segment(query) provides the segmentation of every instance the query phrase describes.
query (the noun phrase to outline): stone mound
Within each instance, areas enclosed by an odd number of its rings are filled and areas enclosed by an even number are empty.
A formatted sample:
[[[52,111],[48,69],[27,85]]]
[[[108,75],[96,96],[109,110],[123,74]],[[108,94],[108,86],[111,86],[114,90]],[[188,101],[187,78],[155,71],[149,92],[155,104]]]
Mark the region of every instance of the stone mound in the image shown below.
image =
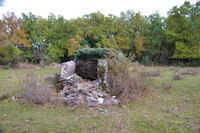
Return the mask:
[[[69,106],[72,106],[84,103],[88,103],[86,104],[91,107],[95,107],[99,105],[103,105],[118,104],[119,102],[115,97],[115,96],[110,95],[111,93],[110,89],[111,87],[108,76],[109,70],[108,59],[111,59],[117,61],[123,61],[125,58],[122,53],[116,50],[111,49],[97,48],[85,48],[80,50],[76,53],[76,57],[75,60],[62,63],[62,66],[60,78],[60,82],[58,86],[57,91],[61,89],[60,94],[63,100],[63,102]]]
[[[60,93],[64,103],[65,104],[69,106],[72,106],[80,104],[87,103],[88,106],[92,107],[96,107],[99,105],[111,105],[118,104],[119,102],[115,97],[108,94],[104,91],[101,88],[98,80],[93,80],[93,81],[81,78],[82,77],[79,77],[75,74],[69,78],[63,81],[63,84],[64,88],[63,89]]]
[[[80,60],[70,61],[63,63],[62,64],[61,74],[60,78],[60,82],[62,86],[62,90],[61,90],[60,94],[63,100],[63,102],[69,106],[72,106],[80,104],[85,102],[91,107],[95,107],[99,105],[117,104],[120,102],[113,96],[109,95],[109,92],[107,88],[108,84],[107,78],[108,72],[107,60],[105,59],[92,59],[88,60]]]

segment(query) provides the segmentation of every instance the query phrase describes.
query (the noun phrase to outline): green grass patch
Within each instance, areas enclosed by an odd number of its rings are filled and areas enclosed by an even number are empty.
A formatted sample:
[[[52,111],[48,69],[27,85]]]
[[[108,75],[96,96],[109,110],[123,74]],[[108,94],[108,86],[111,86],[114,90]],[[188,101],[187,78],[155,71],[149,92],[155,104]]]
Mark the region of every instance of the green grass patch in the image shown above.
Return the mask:
[[[32,69],[28,70],[18,69],[0,70],[0,95],[8,91],[9,91],[9,97],[0,101],[0,131],[9,132],[31,132],[35,133],[48,132],[72,132],[76,133],[83,132],[136,132],[140,133],[151,132],[158,133],[162,132],[171,133],[198,133],[200,129],[200,75],[186,75],[183,80],[173,80],[172,77],[175,73],[170,70],[166,67],[159,67],[162,73],[157,77],[151,77],[152,83],[151,87],[152,91],[148,94],[140,99],[123,107],[118,106],[104,107],[107,111],[107,113],[103,113],[95,109],[90,110],[84,109],[75,109],[63,106],[54,105],[44,106],[23,104],[20,100],[16,101],[12,100],[12,96],[15,96],[17,92],[21,90],[20,84],[18,78],[23,81],[28,72],[33,72],[38,75],[43,79],[48,76],[61,72],[59,69],[49,69],[45,68],[39,69]],[[174,88],[172,89],[165,89],[163,83],[171,83]],[[148,67],[147,70],[157,70],[158,67]],[[194,69],[200,70],[198,67]]]

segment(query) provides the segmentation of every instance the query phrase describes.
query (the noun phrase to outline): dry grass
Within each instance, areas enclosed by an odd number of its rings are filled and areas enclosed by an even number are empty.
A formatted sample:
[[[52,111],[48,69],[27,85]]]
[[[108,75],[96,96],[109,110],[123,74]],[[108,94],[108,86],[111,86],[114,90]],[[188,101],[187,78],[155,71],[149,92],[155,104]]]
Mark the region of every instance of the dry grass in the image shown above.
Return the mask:
[[[173,83],[169,81],[167,82],[162,82],[161,86],[162,86],[163,89],[168,90],[175,89]]]
[[[116,96],[120,99],[120,103],[124,104],[134,100],[142,95],[144,91],[148,88],[148,80],[146,76],[144,75],[139,75],[138,73],[130,71],[130,64],[128,61],[124,63],[120,62],[117,62],[111,59],[109,61],[108,59],[109,68],[109,72],[108,76],[109,82],[109,89],[111,93],[111,94]]]
[[[24,62],[18,62],[20,63],[16,64],[16,68],[23,69],[37,69],[41,67],[40,65],[32,64]]]
[[[20,62],[16,64],[16,68],[23,69],[37,69],[45,67],[43,65],[35,64],[28,63],[24,62]],[[45,68],[61,68],[61,64],[60,64],[53,62],[53,63],[46,65]]]
[[[181,70],[181,74],[184,75],[197,75],[198,74],[198,70],[193,68],[185,68]]]
[[[179,74],[176,74],[172,76],[172,79],[175,80],[183,80],[185,78],[183,77]]]
[[[174,72],[180,72],[181,68],[182,67],[176,67],[173,66],[169,67],[170,70]]]
[[[46,66],[44,67],[46,68],[61,68],[61,64],[59,64],[54,62],[50,64]]]
[[[23,100],[24,98],[26,102],[27,101],[31,103],[38,104],[44,104],[49,102],[51,97],[52,97],[51,86],[43,85],[40,84],[40,80],[41,80],[36,74],[30,73],[26,75],[28,76],[27,77],[26,80],[22,83],[24,83],[24,91]]]
[[[188,76],[184,80],[176,81],[171,78],[175,73],[171,71],[170,72],[168,67],[164,67],[168,71],[162,71],[162,78],[156,77],[151,78],[153,92],[152,94],[143,96],[138,100],[129,104],[120,106],[114,106],[102,107],[104,112],[94,109],[84,109],[71,108],[63,106],[57,106],[46,104],[42,106],[34,106],[25,104],[21,104],[20,100],[14,101],[10,97],[4,101],[0,101],[0,128],[3,132],[14,133],[23,133],[21,132],[35,133],[68,132],[81,132],[86,133],[91,132],[100,133],[104,132],[117,133],[127,133],[125,132],[142,133],[197,133],[199,132],[200,118],[199,120],[200,112],[199,113],[200,105],[200,98],[199,100],[200,91],[199,87],[200,75]],[[23,70],[11,69],[7,70],[0,70],[0,94],[7,90],[16,88],[21,91],[18,80],[15,78],[15,71],[18,71],[18,77],[26,78],[27,70]],[[61,69],[34,69],[34,73],[44,78],[59,72]],[[159,67],[154,67],[150,69],[159,69]],[[10,79],[5,79],[9,76],[13,77]],[[129,75],[134,76],[133,73]],[[144,68],[148,70],[150,68]],[[200,71],[200,68],[196,69]],[[174,87],[174,89],[170,88]]]
[[[161,72],[160,70],[152,70],[150,71],[142,71],[138,74],[141,76],[144,77],[156,77],[160,76]]]
[[[6,91],[0,94],[0,101],[2,100],[9,99],[7,98],[11,97],[11,93],[13,92],[10,91]]]

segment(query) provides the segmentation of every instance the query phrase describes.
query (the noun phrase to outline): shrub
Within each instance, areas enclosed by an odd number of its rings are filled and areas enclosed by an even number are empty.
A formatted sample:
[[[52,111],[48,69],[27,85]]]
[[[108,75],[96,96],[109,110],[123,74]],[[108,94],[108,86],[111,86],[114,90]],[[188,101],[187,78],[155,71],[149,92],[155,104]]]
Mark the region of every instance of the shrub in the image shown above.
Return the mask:
[[[47,86],[42,85],[38,82],[40,81],[37,75],[32,73],[28,73],[30,74],[27,74],[27,77],[25,82],[24,83],[24,93],[23,98],[27,101],[31,103],[38,104],[44,104],[48,102],[52,95],[50,88]]]
[[[117,96],[120,100],[121,103],[126,103],[130,101],[132,101],[141,96],[143,93],[148,87],[148,79],[144,76],[139,75],[137,72],[135,72],[133,73],[130,68],[130,61],[126,60],[126,62],[120,62],[113,59],[108,59],[108,71],[109,91],[111,95],[113,95]]]
[[[32,103],[39,104],[44,104],[48,102],[50,98],[51,94],[49,90],[45,88],[37,87],[36,89],[30,88],[28,88],[25,90],[24,97],[26,100]]]
[[[172,75],[172,79],[175,80],[183,80],[184,79],[181,75],[177,74],[176,73],[173,77]]]
[[[162,88],[166,90],[174,89],[174,86],[172,82],[163,82],[162,84]]]
[[[8,99],[11,95],[11,91],[6,91],[0,94],[0,101],[3,100]]]
[[[8,64],[10,66],[14,65],[17,61],[16,62],[18,56],[19,57],[22,53],[22,51],[18,49],[18,48],[13,45],[9,45],[11,44],[5,46],[1,55],[0,60],[2,60],[4,64]]]
[[[184,68],[186,69],[182,69],[181,72],[182,75],[194,75],[198,74],[198,71],[194,68]]]
[[[16,64],[16,68],[23,69],[33,69],[41,67],[40,66],[35,64],[31,64],[26,62],[20,62]]]
[[[155,77],[160,76],[161,71],[159,70],[153,70],[151,71],[143,71],[139,72],[140,76],[147,77]]]
[[[59,56],[55,53],[53,52],[48,52],[48,54],[44,56],[45,60],[46,60],[46,64],[49,64],[53,62],[60,62]]]
[[[174,72],[180,72],[181,68],[182,67],[176,67],[172,66],[171,68],[170,66],[170,70]]]
[[[58,84],[60,79],[60,74],[55,73],[57,74],[50,76],[49,76],[45,78],[45,81],[52,83],[56,88],[56,84]]]

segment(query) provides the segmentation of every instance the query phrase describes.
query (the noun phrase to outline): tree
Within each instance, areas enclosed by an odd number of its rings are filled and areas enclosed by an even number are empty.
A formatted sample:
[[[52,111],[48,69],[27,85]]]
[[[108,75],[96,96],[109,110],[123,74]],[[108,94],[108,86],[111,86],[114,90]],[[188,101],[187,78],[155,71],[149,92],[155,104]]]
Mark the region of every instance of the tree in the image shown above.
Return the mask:
[[[122,12],[119,21],[121,26],[122,27],[120,28],[124,30],[119,30],[123,32],[120,32],[120,34],[122,37],[126,39],[127,45],[128,46],[126,46],[128,50],[125,50],[127,54],[128,57],[134,57],[134,56],[136,53],[138,57],[142,56],[140,50],[143,51],[144,51],[145,37],[147,30],[148,25],[147,20],[148,19],[139,12],[137,13],[133,12],[135,11],[129,10],[126,13]],[[136,46],[137,48],[137,54],[136,51]],[[141,40],[142,39],[144,40]]]
[[[6,46],[3,51],[3,53],[0,57],[0,61],[1,60],[5,63],[3,64],[8,64],[10,66],[15,64],[17,59],[22,53],[23,52],[13,45],[9,44],[7,45]]]
[[[73,38],[69,39],[68,43],[69,42],[68,48],[67,46],[68,54],[70,56],[75,56],[76,52],[83,47],[81,44],[82,40],[83,42],[83,36],[82,38],[81,34],[77,33]]]
[[[174,47],[170,47],[170,46],[167,40],[167,36],[165,32],[165,27],[166,23],[165,22],[165,18],[161,17],[159,13],[158,12],[152,13],[154,14],[149,15],[148,20],[148,26],[147,31],[145,37],[146,44],[145,45],[146,49],[147,49],[143,58],[148,58],[149,62],[149,63],[156,62],[166,62],[169,56],[172,56]]]
[[[0,24],[1,24],[0,40],[2,44],[10,44],[14,45],[14,44],[18,46],[19,47],[29,47],[31,46],[29,42],[29,40],[27,40],[27,35],[22,27],[22,21],[21,19],[16,17],[14,13],[9,13],[9,12],[5,14],[3,14],[3,19]]]
[[[198,2],[194,5],[191,5],[190,2],[185,2],[183,5],[178,8],[177,6],[173,7],[168,13],[167,25],[167,29],[166,33],[170,36],[170,41],[175,44],[175,50],[173,56],[173,58],[199,58],[200,56],[200,20],[200,2]]]
[[[136,53],[138,56],[138,58],[141,57],[143,51],[144,52],[145,51],[144,44],[144,40],[142,35],[137,35],[134,40],[136,48]]]
[[[65,20],[62,16],[58,16],[58,18],[56,18],[56,16],[52,14],[48,17],[47,24],[48,22],[48,30],[46,33],[46,37],[45,41],[47,45],[47,54],[46,59],[47,58],[50,59],[50,57],[47,57],[48,56],[52,56],[53,54],[53,61],[55,61],[59,62],[61,60],[59,59],[65,57],[67,58],[70,56],[66,54],[70,53],[71,54],[72,52],[70,48],[70,46],[69,39],[73,38],[77,31],[76,27],[72,25],[69,21]],[[72,55],[74,55],[73,53]]]
[[[23,29],[27,32],[25,33],[29,36],[27,36],[27,39],[30,40],[30,45],[31,43],[32,47],[26,48],[23,49],[24,53],[24,57],[31,62],[36,62],[41,56],[45,56],[41,53],[45,54],[46,48],[47,46],[45,42],[45,35],[47,31],[47,23],[45,19],[36,16],[31,13],[27,14],[29,15],[23,14],[22,13],[23,19],[22,17],[23,22],[22,27],[23,25]]]

